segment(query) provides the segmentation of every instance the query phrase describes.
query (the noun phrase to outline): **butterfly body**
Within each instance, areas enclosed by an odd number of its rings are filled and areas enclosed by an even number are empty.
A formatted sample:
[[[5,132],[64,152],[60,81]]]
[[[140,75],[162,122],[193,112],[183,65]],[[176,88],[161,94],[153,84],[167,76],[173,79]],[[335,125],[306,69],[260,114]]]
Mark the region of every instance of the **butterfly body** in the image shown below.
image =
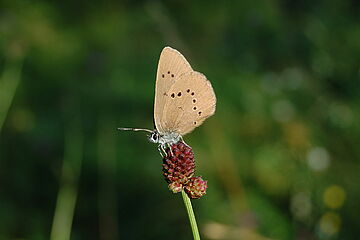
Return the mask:
[[[148,137],[150,142],[151,142],[164,146],[168,144],[171,144],[169,145],[176,143],[180,140],[181,140],[181,135],[175,132],[169,132],[161,134],[155,129],[151,133]]]
[[[155,130],[126,128],[120,128],[120,130],[146,131],[150,133],[148,137],[151,142],[159,144],[159,149],[164,150],[166,146],[176,143],[181,140],[183,136],[189,133],[204,122],[209,117],[215,113],[216,103],[216,98],[211,84],[202,73],[194,71],[183,55],[175,49],[166,46],[161,52],[157,71],[155,91],[154,112],[154,116]]]

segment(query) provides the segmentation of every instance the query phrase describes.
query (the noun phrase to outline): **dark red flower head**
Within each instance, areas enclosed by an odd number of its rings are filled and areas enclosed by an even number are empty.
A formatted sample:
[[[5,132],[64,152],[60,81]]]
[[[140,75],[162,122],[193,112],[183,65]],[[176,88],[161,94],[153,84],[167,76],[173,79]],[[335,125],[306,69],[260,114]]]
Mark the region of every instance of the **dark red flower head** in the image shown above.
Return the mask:
[[[182,142],[178,142],[165,149],[166,155],[163,159],[163,174],[165,177],[165,179],[169,185],[169,189],[175,193],[179,192],[183,190],[186,192],[189,197],[194,199],[199,198],[206,194],[207,185],[207,181],[205,181],[200,177],[194,177],[195,169],[194,155],[191,147]]]
[[[163,174],[165,178],[169,185],[170,190],[171,190],[175,193],[181,191],[183,187],[187,184],[190,178],[194,175],[195,169],[194,155],[192,149],[188,146],[182,142],[179,142],[172,145],[171,144],[171,148],[166,148],[166,155],[163,159]]]

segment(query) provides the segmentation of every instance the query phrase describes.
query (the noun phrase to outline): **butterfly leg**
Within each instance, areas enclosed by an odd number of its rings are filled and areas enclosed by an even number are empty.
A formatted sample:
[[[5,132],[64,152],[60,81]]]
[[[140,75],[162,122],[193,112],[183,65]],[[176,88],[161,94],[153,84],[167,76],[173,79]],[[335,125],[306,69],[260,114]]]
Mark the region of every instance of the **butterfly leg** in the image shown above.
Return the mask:
[[[182,136],[180,136],[180,141],[186,145],[187,147],[191,148],[184,140]]]
[[[164,157],[166,156],[166,152],[163,144],[159,144],[158,146],[158,150],[161,156]]]
[[[171,144],[167,143],[163,144],[159,144],[158,146],[158,150],[161,156],[163,157],[167,156],[166,147],[168,147],[170,151],[170,155],[172,156],[173,154],[171,146]]]
[[[171,156],[173,156],[174,155],[172,149],[171,144],[170,143],[166,143],[166,144],[170,151]]]

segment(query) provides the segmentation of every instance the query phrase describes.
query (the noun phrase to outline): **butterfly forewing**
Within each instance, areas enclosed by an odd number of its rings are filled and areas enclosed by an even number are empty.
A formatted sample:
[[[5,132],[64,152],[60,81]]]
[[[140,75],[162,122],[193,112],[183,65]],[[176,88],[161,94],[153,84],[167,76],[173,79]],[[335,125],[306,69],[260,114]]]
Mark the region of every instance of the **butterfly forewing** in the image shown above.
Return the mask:
[[[165,47],[162,51],[160,57],[158,65],[156,81],[155,95],[154,112],[154,118],[156,130],[160,133],[164,133],[164,126],[162,121],[166,102],[168,99],[167,95],[172,85],[176,82],[180,75],[191,72],[193,71],[190,65],[181,53],[176,50],[169,47]]]
[[[216,103],[216,97],[210,82],[206,78],[203,74],[193,71],[181,75],[171,87],[165,96],[165,100],[164,111],[160,122],[165,132],[176,132],[182,135],[182,136],[190,132],[195,128],[201,125],[203,121],[215,113]]]

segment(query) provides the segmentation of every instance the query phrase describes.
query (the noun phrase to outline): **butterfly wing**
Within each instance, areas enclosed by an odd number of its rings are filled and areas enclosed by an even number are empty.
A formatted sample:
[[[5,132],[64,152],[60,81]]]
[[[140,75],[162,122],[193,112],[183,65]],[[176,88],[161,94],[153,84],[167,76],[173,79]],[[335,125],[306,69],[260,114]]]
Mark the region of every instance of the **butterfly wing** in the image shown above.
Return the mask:
[[[169,47],[165,47],[162,51],[160,57],[158,65],[156,80],[155,95],[154,112],[154,116],[155,126],[159,133],[164,133],[164,126],[162,121],[164,112],[163,112],[165,104],[168,98],[167,94],[172,85],[176,82],[180,75],[189,72],[193,71],[190,65],[182,54],[176,50]]]
[[[206,78],[204,75],[198,72],[193,71],[181,75],[171,87],[165,96],[166,102],[165,100],[164,111],[161,120],[161,124],[165,132],[177,132],[183,136],[202,124],[206,119],[215,113],[216,103],[216,99],[215,94],[210,82]]]

